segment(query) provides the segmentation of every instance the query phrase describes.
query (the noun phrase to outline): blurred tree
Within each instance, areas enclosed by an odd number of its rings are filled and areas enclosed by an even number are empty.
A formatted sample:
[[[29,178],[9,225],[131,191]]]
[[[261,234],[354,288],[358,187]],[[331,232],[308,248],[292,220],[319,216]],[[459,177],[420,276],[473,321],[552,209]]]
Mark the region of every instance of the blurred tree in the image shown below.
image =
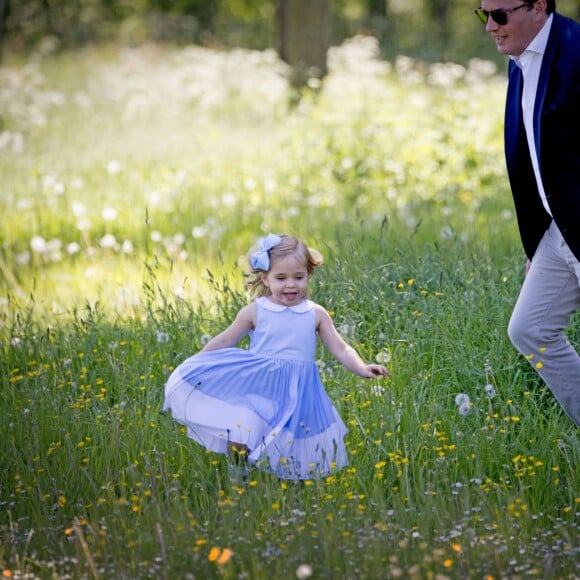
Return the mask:
[[[368,10],[370,18],[376,17],[380,17],[387,18],[388,14],[388,0],[368,0]]]
[[[0,0],[0,64],[3,59],[3,50],[4,42],[6,34],[6,22],[9,11],[9,0]]]
[[[384,55],[390,58],[403,54],[430,61],[440,60],[467,61],[474,56],[504,62],[472,13],[481,0],[304,0],[0,0],[0,59],[2,46],[17,50],[26,50],[36,46],[46,36],[52,37],[46,46],[72,48],[88,42],[118,40],[137,44],[152,41],[238,46],[260,50],[278,45],[281,57],[293,66],[298,84],[313,75],[322,78],[326,72],[326,50],[332,44],[340,44],[344,39],[361,33],[372,34],[379,38]],[[580,0],[557,0],[558,11],[580,21]]]
[[[327,73],[327,51],[331,42],[331,19],[330,0],[279,0],[279,9],[280,44],[279,49],[280,57],[291,66],[293,71],[291,81],[293,86],[299,88],[307,84],[311,78],[322,79]]]
[[[439,46],[445,51],[448,45],[450,34],[450,13],[451,3],[447,0],[431,0],[426,2],[426,9],[429,15],[429,19],[433,24],[432,29],[435,33]]]

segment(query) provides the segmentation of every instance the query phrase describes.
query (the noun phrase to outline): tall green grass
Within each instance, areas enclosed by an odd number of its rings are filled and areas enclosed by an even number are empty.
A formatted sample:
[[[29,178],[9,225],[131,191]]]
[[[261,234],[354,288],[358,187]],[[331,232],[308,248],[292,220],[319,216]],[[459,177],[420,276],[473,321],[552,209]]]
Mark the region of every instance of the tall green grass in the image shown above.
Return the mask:
[[[428,67],[402,58],[391,64],[375,60],[373,44],[360,38],[333,52],[331,73],[321,90],[291,107],[280,64],[270,53],[146,49],[94,51],[14,62],[1,71],[0,113],[4,127],[1,154],[0,338],[1,344],[0,565],[5,577],[240,578],[534,577],[575,578],[578,553],[578,432],[531,369],[509,344],[505,328],[523,276],[523,262],[503,168],[501,133],[504,79],[476,61],[467,69],[444,65]],[[321,348],[317,356],[323,381],[347,426],[350,467],[332,477],[295,484],[281,482],[256,470],[244,485],[230,481],[227,461],[188,441],[183,429],[160,411],[165,380],[172,369],[228,324],[245,300],[242,257],[258,235],[268,231],[297,233],[322,252],[326,261],[312,282],[312,297],[330,310],[339,329],[367,360],[389,359],[390,379],[366,382],[348,373]],[[470,397],[468,412],[460,412],[455,400],[460,393]]]

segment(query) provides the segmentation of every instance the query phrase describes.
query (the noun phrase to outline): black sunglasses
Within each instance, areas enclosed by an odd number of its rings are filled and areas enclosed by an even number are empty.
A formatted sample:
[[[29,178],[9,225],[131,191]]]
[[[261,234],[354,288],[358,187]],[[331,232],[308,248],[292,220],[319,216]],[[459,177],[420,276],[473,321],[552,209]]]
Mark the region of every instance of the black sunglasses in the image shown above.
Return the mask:
[[[487,24],[490,16],[495,23],[501,26],[507,24],[508,20],[508,15],[526,6],[530,6],[530,3],[525,3],[511,9],[498,9],[490,11],[484,10],[480,8],[474,10],[475,13],[481,21],[482,23]]]

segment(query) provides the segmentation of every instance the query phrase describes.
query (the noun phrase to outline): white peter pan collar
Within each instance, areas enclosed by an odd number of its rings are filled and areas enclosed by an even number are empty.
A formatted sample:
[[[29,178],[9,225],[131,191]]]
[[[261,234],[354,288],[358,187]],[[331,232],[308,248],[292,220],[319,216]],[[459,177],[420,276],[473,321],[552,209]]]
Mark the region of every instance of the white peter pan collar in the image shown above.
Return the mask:
[[[296,313],[304,313],[312,310],[314,306],[314,302],[308,300],[304,300],[300,303],[294,306],[286,306],[274,303],[266,297],[259,297],[256,301],[267,310],[274,312],[281,312],[288,309]]]

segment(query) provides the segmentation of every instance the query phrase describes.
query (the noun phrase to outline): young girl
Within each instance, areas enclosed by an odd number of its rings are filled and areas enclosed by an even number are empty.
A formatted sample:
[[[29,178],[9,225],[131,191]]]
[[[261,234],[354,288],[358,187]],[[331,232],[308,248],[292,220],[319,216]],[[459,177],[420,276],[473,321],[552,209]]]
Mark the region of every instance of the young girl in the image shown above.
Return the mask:
[[[186,360],[174,370],[166,385],[164,410],[171,409],[174,419],[187,427],[187,435],[213,452],[243,454],[251,464],[285,479],[308,479],[326,475],[347,465],[347,456],[343,439],[347,430],[322,385],[315,361],[316,335],[320,337],[331,354],[351,372],[366,378],[389,375],[382,365],[367,363],[338,335],[328,311],[307,299],[308,283],[316,268],[322,264],[322,256],[293,236],[268,234],[250,251],[249,260],[252,271],[248,285],[257,299],[240,310],[231,326],[210,340],[200,352]],[[247,334],[251,337],[249,350],[234,347]]]

